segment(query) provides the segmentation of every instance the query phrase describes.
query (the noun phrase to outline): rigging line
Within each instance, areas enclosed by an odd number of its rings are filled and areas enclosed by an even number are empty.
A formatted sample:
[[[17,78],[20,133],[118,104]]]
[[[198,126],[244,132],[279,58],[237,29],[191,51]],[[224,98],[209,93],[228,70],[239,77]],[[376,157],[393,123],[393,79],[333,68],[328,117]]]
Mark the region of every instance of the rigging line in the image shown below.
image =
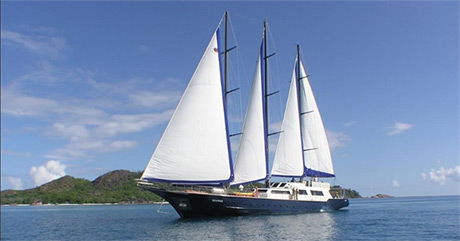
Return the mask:
[[[267,31],[270,36],[271,42],[270,42],[273,48],[275,53],[277,53],[278,52],[277,45],[275,41],[275,39],[272,34],[269,24],[267,22]],[[279,75],[286,76],[284,69],[280,67],[280,59],[276,58],[275,58],[276,60],[275,61],[277,66],[276,70],[278,70],[278,74],[277,72],[278,78],[276,79],[280,80]],[[280,72],[282,73],[279,73]],[[279,84],[279,81],[278,82]],[[279,89],[279,86],[278,87]]]
[[[239,46],[237,35],[233,26],[233,23],[231,18],[229,14],[228,16],[228,20],[229,28],[230,29],[232,34],[233,40],[235,42],[235,46]],[[245,79],[249,79],[247,73],[245,66],[246,65],[242,65],[243,73],[244,80]],[[242,59],[240,51],[241,48],[238,48],[236,49],[238,58],[237,61],[241,61],[241,63],[243,62]],[[233,13],[232,14],[233,16]]]
[[[240,48],[236,48],[236,70],[235,72],[235,67],[233,63],[230,61],[230,66],[229,66],[233,74],[235,74],[237,81],[237,85],[242,88],[241,78],[242,80],[241,74],[245,80],[249,80],[248,75],[244,64],[242,64],[243,62],[241,53]],[[234,27],[232,19],[232,18],[229,13],[228,16],[228,24],[235,46],[239,46],[236,33]],[[242,91],[237,91],[239,92],[238,94],[239,110],[238,110],[234,112],[239,112],[238,115],[240,116],[244,116],[243,111],[242,95]],[[236,104],[232,106],[236,107]],[[239,129],[243,128],[241,127],[241,125]],[[233,12],[231,15],[233,16]]]
[[[272,68],[269,68],[269,74],[272,78],[269,78],[269,85],[274,89],[281,90],[281,76],[285,76],[284,73],[284,68],[281,68],[280,60],[278,56],[271,61]],[[283,112],[284,108],[282,108],[284,103],[281,99],[281,95],[277,95],[276,99],[271,99],[271,104],[269,107],[269,111],[272,113],[279,113]],[[271,31],[269,23],[267,21],[267,30],[268,34],[267,34],[270,39],[270,45],[273,49],[274,53],[277,53],[278,51],[276,43]],[[276,121],[282,121],[283,114],[276,114],[275,117]]]
[[[215,31],[217,31],[217,28],[218,30],[221,26],[222,22],[224,19],[227,12],[228,11],[225,11],[220,20]]]
[[[306,63],[305,59],[305,55],[304,55],[302,47],[299,44],[300,52],[300,56],[301,54],[300,58],[302,63]],[[305,72],[305,76],[301,78],[304,79],[304,78],[308,78],[311,76],[307,73],[309,73],[307,70],[307,68],[305,64],[302,65]]]
[[[165,200],[164,198],[158,210],[157,209],[157,213],[170,214],[172,213],[160,211],[165,202]]]
[[[230,137],[242,135],[244,133],[241,132],[239,133],[231,134],[229,135]]]
[[[232,15],[233,15],[243,18],[247,20],[253,21],[253,22],[258,24],[259,22],[260,24],[260,20],[258,19],[252,18],[242,15],[232,13]]]

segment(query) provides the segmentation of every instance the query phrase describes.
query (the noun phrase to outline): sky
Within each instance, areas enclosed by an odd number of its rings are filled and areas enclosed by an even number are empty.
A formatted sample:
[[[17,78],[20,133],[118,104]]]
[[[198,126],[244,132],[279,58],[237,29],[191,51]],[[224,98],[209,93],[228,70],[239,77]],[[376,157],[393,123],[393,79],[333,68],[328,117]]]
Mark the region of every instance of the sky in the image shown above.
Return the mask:
[[[459,1],[365,1],[222,2],[150,2],[85,2],[17,2],[1,1],[1,190],[32,188],[65,175],[92,180],[109,171],[120,169],[140,171],[145,168],[169,119],[224,11],[230,11],[230,46],[238,46],[230,55],[230,88],[242,88],[232,94],[229,101],[230,132],[239,133],[262,35],[263,20],[267,19],[269,28],[269,52],[276,53],[270,60],[269,89],[281,92],[270,99],[270,129],[276,131],[280,126],[294,62],[296,44],[300,44],[303,58],[330,142],[336,178],[324,180],[355,190],[366,196],[382,193],[398,196],[460,195],[459,120]],[[270,137],[271,155],[278,138]],[[237,146],[238,141],[232,138],[232,147]]]

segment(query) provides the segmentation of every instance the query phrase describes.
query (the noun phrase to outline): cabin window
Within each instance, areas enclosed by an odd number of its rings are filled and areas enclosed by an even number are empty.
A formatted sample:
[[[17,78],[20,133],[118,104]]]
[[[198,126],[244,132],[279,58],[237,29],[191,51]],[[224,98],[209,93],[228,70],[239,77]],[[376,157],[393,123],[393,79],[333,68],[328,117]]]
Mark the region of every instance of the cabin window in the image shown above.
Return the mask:
[[[265,189],[258,189],[259,193],[265,193],[268,191]]]
[[[308,195],[307,191],[305,190],[299,190],[299,195]]]
[[[290,194],[289,191],[283,190],[272,190],[271,193],[274,194],[288,194],[289,195]]]
[[[321,191],[313,191],[312,189],[311,194],[314,196],[323,196],[323,192]]]
[[[280,187],[284,187],[286,184],[287,183],[282,183],[278,186]]]

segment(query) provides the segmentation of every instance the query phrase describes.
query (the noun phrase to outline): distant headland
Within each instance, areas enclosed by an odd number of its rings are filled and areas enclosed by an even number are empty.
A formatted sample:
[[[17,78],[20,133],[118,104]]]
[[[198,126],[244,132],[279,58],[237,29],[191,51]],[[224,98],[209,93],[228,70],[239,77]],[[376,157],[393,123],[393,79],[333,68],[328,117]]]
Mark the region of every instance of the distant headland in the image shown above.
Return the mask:
[[[377,194],[373,196],[370,197],[373,198],[393,198],[395,197],[385,194]]]

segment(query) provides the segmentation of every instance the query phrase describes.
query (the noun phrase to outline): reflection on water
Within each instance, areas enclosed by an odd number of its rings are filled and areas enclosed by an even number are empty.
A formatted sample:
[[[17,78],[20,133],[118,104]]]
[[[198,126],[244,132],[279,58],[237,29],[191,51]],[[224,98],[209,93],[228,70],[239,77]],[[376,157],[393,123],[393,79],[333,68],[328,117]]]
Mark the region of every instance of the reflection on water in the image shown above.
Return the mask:
[[[190,239],[194,237],[200,237],[204,240],[212,239],[213,240],[280,240],[284,239],[295,240],[299,239],[306,240],[331,240],[336,232],[337,226],[332,213],[325,212],[323,213],[310,213],[294,215],[276,215],[250,216],[197,219],[178,219],[172,222],[168,222],[165,228],[166,232],[164,238],[169,237],[175,239]]]

